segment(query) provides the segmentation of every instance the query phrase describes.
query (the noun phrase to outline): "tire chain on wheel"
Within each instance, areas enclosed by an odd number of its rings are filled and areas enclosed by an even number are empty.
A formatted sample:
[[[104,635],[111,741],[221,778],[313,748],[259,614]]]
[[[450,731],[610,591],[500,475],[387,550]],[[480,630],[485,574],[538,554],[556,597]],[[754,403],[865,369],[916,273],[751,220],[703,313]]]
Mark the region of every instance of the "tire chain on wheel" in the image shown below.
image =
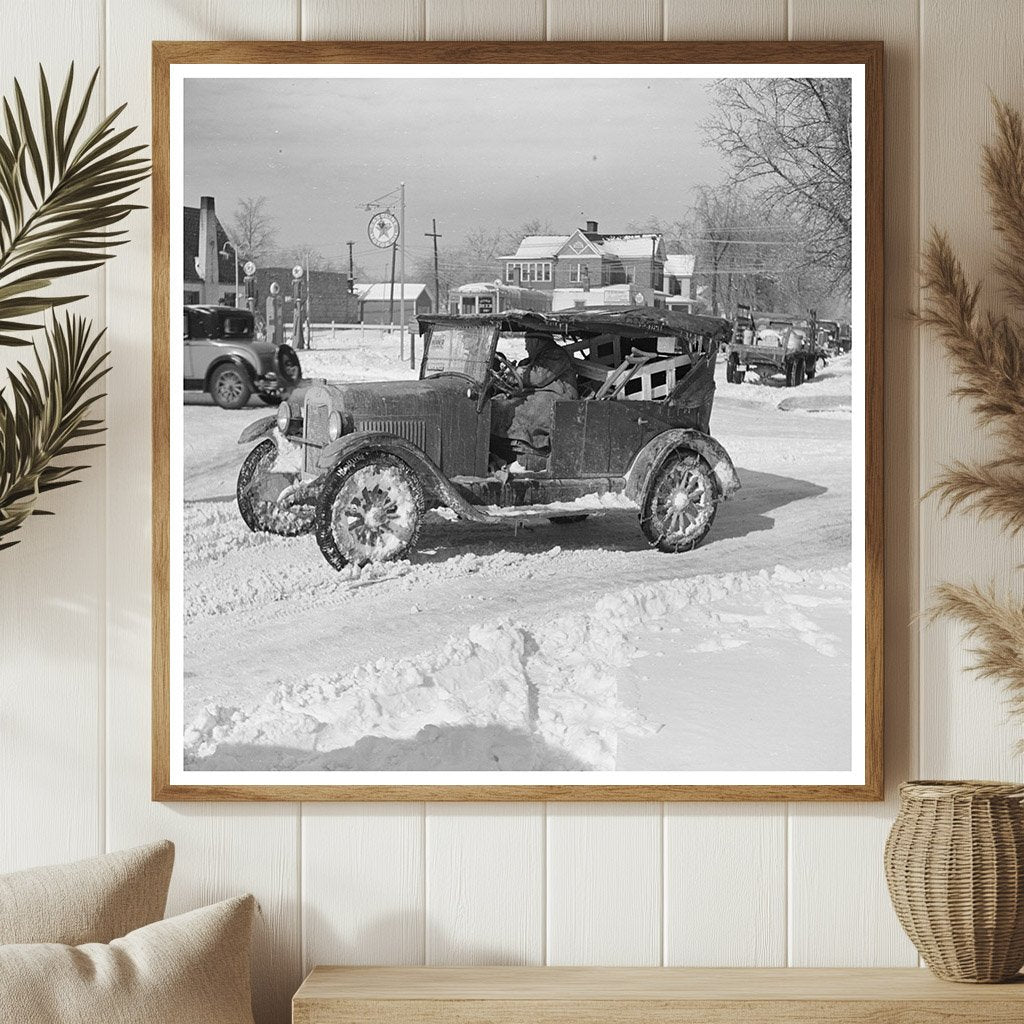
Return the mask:
[[[705,460],[696,452],[675,452],[668,456],[649,481],[641,502],[639,516],[641,529],[649,544],[666,553],[681,553],[693,550],[701,544],[713,526],[717,513],[719,498],[718,487],[713,473]],[[702,467],[711,488],[712,510],[707,522],[699,535],[686,543],[677,545],[667,541],[663,533],[656,534],[652,528],[652,505],[657,485],[665,473],[669,471],[674,460],[693,459],[695,467]]]
[[[269,533],[280,536],[298,536],[310,532],[313,527],[313,510],[307,506],[307,512],[303,514],[300,506],[283,509],[275,502],[265,502],[261,504],[272,505],[269,516],[266,509],[260,510],[251,495],[250,490],[254,478],[261,467],[277,455],[277,443],[268,437],[248,453],[239,472],[236,488],[236,501],[243,520],[251,531]]]
[[[399,457],[383,451],[371,451],[358,454],[342,462],[333,468],[320,491],[316,509],[314,530],[319,547],[324,557],[331,566],[339,571],[349,564],[349,560],[339,548],[335,539],[333,529],[333,506],[339,490],[348,476],[364,466],[374,463],[392,465],[405,477],[409,485],[415,510],[415,521],[411,536],[401,548],[387,557],[388,561],[402,557],[416,545],[425,509],[424,494],[422,484],[414,470]]]

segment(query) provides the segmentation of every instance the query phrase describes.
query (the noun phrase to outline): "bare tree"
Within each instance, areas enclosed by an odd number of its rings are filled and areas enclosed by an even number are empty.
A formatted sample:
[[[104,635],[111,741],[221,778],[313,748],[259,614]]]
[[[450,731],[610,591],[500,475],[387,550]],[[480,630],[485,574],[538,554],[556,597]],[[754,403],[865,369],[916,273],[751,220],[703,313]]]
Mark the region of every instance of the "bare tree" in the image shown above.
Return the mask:
[[[294,245],[269,252],[266,256],[279,266],[287,266],[300,265],[312,271],[340,271],[337,263],[318,249],[307,245]]]
[[[693,210],[694,232],[693,239],[699,276],[706,280],[710,312],[715,315],[733,312],[733,278],[736,272],[743,269],[743,260],[754,258],[754,253],[746,253],[749,230],[747,204],[738,187],[732,182],[719,187],[700,186]]]
[[[514,252],[523,238],[534,235],[560,235],[568,232],[557,231],[548,220],[543,220],[539,218],[533,218],[525,221],[519,225],[498,230],[495,248],[501,248],[508,251],[499,252],[494,255],[509,255]]]
[[[667,254],[693,254],[695,245],[694,239],[696,232],[692,211],[689,217],[669,221],[656,216],[651,216],[644,219],[631,221],[625,230],[632,232],[658,234],[662,236]]]
[[[851,268],[852,175],[851,148],[851,82],[847,79],[784,78],[772,79],[736,79],[717,80],[711,87],[717,103],[716,114],[703,125],[708,139],[732,161],[732,181],[750,190],[762,204],[763,212],[794,219],[805,233],[804,253],[809,267],[824,268],[833,283],[849,289]]]
[[[267,198],[263,196],[241,198],[236,207],[233,223],[228,232],[232,243],[237,245],[240,257],[260,263],[268,254],[273,247],[276,234],[273,221],[267,210]]]

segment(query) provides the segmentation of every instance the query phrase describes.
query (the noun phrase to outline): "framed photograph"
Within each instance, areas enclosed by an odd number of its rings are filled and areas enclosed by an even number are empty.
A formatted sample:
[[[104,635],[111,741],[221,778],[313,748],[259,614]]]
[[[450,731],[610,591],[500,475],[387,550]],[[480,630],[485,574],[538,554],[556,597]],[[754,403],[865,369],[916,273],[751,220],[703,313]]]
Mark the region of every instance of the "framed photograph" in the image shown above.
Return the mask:
[[[154,43],[153,789],[156,800],[874,800],[882,797],[883,592],[882,335],[882,43]]]

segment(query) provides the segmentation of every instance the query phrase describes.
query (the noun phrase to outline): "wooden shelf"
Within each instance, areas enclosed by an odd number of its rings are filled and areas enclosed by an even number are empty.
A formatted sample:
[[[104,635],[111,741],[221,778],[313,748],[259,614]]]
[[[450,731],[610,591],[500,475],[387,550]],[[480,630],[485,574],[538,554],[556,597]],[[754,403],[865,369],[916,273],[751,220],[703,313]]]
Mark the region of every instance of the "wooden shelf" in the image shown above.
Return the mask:
[[[621,1024],[781,1024],[785,1022],[843,1024],[1019,1024],[1024,1018],[1024,981],[997,985],[958,984],[939,980],[924,969],[743,969],[544,967],[395,968],[322,966],[312,970],[293,1000],[293,1024]]]

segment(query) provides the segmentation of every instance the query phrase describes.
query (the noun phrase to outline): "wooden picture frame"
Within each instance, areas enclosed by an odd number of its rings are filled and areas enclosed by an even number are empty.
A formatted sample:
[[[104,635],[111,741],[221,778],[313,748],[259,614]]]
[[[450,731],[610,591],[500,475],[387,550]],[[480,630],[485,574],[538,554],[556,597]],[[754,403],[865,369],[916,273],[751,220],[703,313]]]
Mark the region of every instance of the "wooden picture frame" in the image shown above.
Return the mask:
[[[523,43],[489,42],[158,42],[153,43],[153,375],[152,379],[153,533],[152,796],[161,801],[335,801],[511,800],[578,801],[869,801],[883,798],[883,249],[883,45],[879,42],[635,42]],[[863,750],[854,739],[853,758],[863,764],[859,782],[702,784],[640,783],[503,784],[408,781],[363,784],[280,781],[193,782],[171,768],[176,748],[174,732],[182,728],[183,712],[172,705],[172,548],[172,414],[171,339],[177,323],[172,314],[172,176],[172,69],[198,65],[353,65],[407,65],[605,65],[849,65],[861,68],[863,88],[862,323],[864,508],[863,513]]]

